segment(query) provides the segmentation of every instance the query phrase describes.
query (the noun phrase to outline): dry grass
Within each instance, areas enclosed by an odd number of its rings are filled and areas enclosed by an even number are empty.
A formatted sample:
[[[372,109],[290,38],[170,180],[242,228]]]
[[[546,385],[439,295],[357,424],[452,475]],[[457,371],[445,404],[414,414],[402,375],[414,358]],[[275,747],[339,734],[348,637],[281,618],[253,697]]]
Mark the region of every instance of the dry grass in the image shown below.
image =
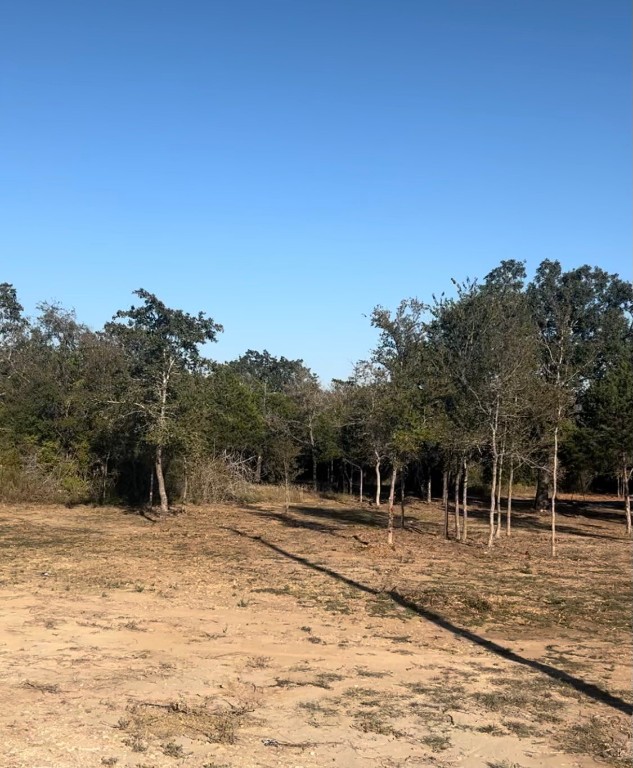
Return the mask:
[[[115,690],[126,682],[114,674],[131,666],[139,679],[182,688],[174,700],[152,696],[122,698],[114,721],[122,754],[108,751],[101,764],[142,765],[237,765],[244,748],[254,760],[264,738],[276,740],[285,727],[314,729],[360,749],[368,738],[386,759],[400,742],[428,761],[457,757],[468,732],[486,739],[515,738],[518,744],[544,740],[567,753],[587,754],[616,766],[624,766],[631,733],[622,707],[633,700],[624,673],[630,665],[632,604],[630,545],[615,511],[605,500],[562,506],[559,558],[549,558],[547,520],[517,509],[514,536],[502,538],[488,551],[484,518],[473,504],[469,543],[442,540],[440,508],[419,504],[407,507],[407,530],[395,530],[395,548],[387,547],[383,512],[343,498],[319,499],[298,488],[287,513],[278,489],[263,489],[267,501],[249,505],[197,507],[154,524],[131,511],[114,508],[0,507],[0,587],[6,595],[41,595],[46,605],[23,630],[28,648],[28,633],[71,634],[79,629],[126,653],[110,665]],[[16,668],[16,684],[5,692],[9,699],[21,687],[27,713],[68,689],[74,679],[48,658],[40,669]],[[209,680],[195,697],[183,688],[184,660],[156,655],[153,634],[158,621],[177,630],[189,609],[196,614],[184,635],[190,667],[202,666]],[[278,634],[279,647],[261,647],[257,628],[251,644],[244,639],[247,628],[263,621]],[[73,658],[73,674],[99,661],[98,651]],[[223,745],[226,755],[189,753],[192,744]],[[93,607],[79,613],[68,630],[67,602]],[[303,734],[283,742],[289,750],[309,741]],[[293,663],[280,661],[289,643],[293,649]],[[599,695],[622,701],[619,711]],[[225,677],[241,689],[229,695]],[[334,758],[316,755],[323,765]],[[212,677],[221,665],[223,677]]]

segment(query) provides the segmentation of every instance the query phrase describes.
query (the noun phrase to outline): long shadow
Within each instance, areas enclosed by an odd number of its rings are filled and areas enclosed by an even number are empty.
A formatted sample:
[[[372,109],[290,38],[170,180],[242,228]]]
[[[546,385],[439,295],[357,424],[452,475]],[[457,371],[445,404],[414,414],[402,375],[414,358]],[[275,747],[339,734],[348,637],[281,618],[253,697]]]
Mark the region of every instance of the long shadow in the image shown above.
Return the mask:
[[[613,695],[594,685],[543,662],[526,658],[509,649],[455,624],[438,614],[420,606],[393,590],[387,593],[394,603],[411,611],[430,622],[450,632],[454,635],[465,639],[507,660],[538,671],[555,680],[565,683],[589,697],[628,715],[633,715],[633,706],[622,699]],[[312,562],[306,558],[292,553],[264,539],[227,526],[220,526],[242,537],[256,541],[283,556],[365,593],[377,596],[385,593],[349,578],[331,569]]]
[[[363,525],[371,527],[384,527],[386,524],[386,515],[383,511],[374,509],[368,510],[361,507],[336,509],[293,504],[292,507],[293,512],[317,518],[326,519],[344,525]]]
[[[334,525],[313,521],[294,518],[284,512],[264,511],[256,507],[246,505],[243,509],[255,516],[270,520],[271,518],[289,527],[306,529],[337,536],[340,529]]]
[[[557,527],[558,532],[580,537],[609,540],[623,540],[626,536],[624,530],[624,514],[616,511],[593,511],[585,506],[580,502],[561,502],[557,507],[557,514],[558,518]],[[531,501],[520,499],[513,502],[512,528],[518,530],[526,529],[549,532],[551,523],[548,511],[540,514],[533,509]],[[484,522],[488,521],[489,511],[486,501],[476,498],[471,500],[472,505],[469,509],[469,518]],[[605,527],[585,521],[622,522],[622,533],[605,533]],[[567,518],[583,519],[582,523],[575,525]],[[502,499],[503,524],[505,527],[505,500]],[[600,533],[584,530],[588,527],[599,529]],[[605,503],[605,510],[613,510],[613,506]]]

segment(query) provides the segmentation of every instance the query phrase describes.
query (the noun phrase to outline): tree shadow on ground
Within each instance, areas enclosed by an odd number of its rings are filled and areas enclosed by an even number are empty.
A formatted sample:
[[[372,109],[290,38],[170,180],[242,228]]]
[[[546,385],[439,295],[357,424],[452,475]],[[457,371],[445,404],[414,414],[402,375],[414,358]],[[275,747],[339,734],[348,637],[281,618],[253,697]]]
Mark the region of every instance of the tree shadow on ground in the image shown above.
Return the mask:
[[[335,536],[337,536],[342,527],[322,522],[313,521],[306,519],[298,519],[284,512],[279,512],[272,510],[265,510],[249,505],[241,507],[253,515],[268,520],[273,519],[290,528],[297,528],[311,530]],[[296,507],[292,506],[293,512]]]
[[[282,556],[367,594],[375,596],[387,595],[394,603],[407,609],[433,624],[490,652],[506,660],[539,672],[555,680],[566,684],[590,698],[628,715],[633,715],[633,705],[591,683],[587,682],[564,671],[543,662],[527,658],[493,641],[487,639],[466,628],[458,626],[442,616],[419,605],[393,590],[386,593],[345,576],[325,566],[316,564],[304,557],[292,553],[258,536],[249,534],[232,527],[221,527],[237,535],[257,542]]]
[[[595,504],[605,504],[599,508],[587,507],[581,502],[564,502],[557,504],[557,532],[587,538],[618,540],[626,538],[624,513],[614,509],[613,504],[599,502]],[[533,509],[532,500],[521,499],[513,501],[512,516],[512,530],[531,530],[549,532],[551,524],[549,511],[540,513]],[[486,523],[489,517],[489,508],[486,500],[476,498],[468,500],[470,504],[468,512],[469,518]],[[604,526],[586,520],[622,523],[621,533],[607,533]],[[502,528],[505,529],[506,511],[506,500],[502,498]],[[600,532],[593,533],[586,528],[593,528]],[[574,525],[572,520],[578,520],[580,525]],[[452,506],[449,512],[453,520]]]
[[[290,508],[296,514],[328,521],[339,526],[360,525],[371,527],[386,527],[387,517],[385,512],[379,509],[368,509],[361,507],[327,508],[298,504],[292,504]]]

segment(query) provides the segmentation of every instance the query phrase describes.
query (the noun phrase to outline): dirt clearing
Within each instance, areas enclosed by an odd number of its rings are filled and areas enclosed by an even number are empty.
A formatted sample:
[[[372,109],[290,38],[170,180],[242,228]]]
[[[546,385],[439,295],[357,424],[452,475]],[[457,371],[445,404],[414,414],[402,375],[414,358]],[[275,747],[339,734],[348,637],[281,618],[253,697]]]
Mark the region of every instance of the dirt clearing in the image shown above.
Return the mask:
[[[547,522],[525,511],[516,513],[516,532],[486,551],[484,525],[474,516],[468,545],[441,540],[439,508],[420,504],[407,510],[407,530],[396,530],[395,549],[388,548],[381,512],[347,502],[311,499],[285,512],[274,505],[191,509],[157,523],[118,508],[0,507],[0,691],[2,695],[0,766],[10,768],[159,768],[183,765],[191,768],[360,766],[523,768],[630,764],[631,662],[631,548],[618,511],[607,502],[568,504],[561,517],[559,558],[548,558]]]

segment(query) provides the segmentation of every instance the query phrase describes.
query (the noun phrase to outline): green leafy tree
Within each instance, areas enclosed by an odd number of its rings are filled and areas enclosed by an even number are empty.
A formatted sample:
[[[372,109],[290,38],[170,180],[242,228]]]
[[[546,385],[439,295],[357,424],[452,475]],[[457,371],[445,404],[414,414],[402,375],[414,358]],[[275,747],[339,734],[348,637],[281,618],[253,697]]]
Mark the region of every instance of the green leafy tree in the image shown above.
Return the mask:
[[[183,374],[199,371],[208,364],[199,351],[202,344],[215,340],[222,327],[200,312],[196,317],[180,310],[170,309],[154,295],[143,289],[134,292],[144,302],[139,306],[117,312],[112,321],[106,325],[106,331],[119,341],[127,356],[132,384],[127,400],[138,409],[144,424],[144,439],[154,450],[154,464],[160,499],[161,512],[167,512],[169,505],[164,476],[164,452],[175,439],[176,380]]]

